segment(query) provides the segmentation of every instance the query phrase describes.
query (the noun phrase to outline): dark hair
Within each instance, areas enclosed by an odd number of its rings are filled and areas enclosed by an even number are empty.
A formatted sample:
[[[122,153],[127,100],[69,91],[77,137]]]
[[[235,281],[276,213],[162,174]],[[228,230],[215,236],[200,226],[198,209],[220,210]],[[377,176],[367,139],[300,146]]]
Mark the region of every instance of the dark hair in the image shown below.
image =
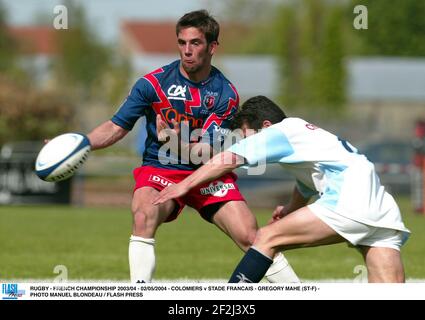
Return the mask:
[[[204,34],[207,41],[209,43],[216,41],[218,42],[219,30],[219,25],[215,19],[205,10],[197,10],[199,11],[194,11],[187,13],[179,19],[176,25],[176,35],[178,36],[181,30],[186,28],[193,27],[197,28]]]
[[[235,116],[232,122],[231,127],[232,129],[241,128],[245,122],[249,127],[249,128],[257,130],[261,129],[265,120],[269,120],[273,124],[280,122],[287,117],[281,108],[268,98],[264,96],[256,96],[247,100],[241,107],[239,112]]]

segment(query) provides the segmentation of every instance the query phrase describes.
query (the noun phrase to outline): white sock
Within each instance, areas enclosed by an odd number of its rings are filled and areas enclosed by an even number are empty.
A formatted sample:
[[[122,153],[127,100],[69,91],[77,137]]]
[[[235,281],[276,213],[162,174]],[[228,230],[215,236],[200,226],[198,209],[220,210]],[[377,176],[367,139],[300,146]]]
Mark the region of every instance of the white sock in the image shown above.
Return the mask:
[[[291,266],[282,253],[278,252],[280,253],[276,254],[273,260],[273,263],[268,270],[265,276],[269,282],[274,283],[299,283],[300,281]]]
[[[141,282],[151,282],[152,278],[155,268],[155,256],[154,247],[155,241],[153,238],[147,239],[137,236],[131,235],[129,245],[129,257],[130,275],[130,279],[132,283]]]

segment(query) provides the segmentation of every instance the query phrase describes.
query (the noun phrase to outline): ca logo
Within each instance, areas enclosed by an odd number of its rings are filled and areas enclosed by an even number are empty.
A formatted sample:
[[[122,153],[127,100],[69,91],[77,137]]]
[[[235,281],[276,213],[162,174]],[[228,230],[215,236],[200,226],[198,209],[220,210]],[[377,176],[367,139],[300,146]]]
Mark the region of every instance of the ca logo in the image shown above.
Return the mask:
[[[186,99],[186,86],[175,85],[171,85],[168,90],[167,92],[168,96],[169,99],[184,100]]]

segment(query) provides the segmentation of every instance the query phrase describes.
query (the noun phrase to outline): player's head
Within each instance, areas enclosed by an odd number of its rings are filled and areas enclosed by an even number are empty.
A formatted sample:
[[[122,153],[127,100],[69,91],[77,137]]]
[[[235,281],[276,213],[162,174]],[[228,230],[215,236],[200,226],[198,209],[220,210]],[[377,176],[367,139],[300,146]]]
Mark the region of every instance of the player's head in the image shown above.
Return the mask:
[[[218,45],[219,25],[215,19],[205,10],[199,10],[187,13],[182,17],[179,20],[176,25],[176,32],[179,51],[181,59],[181,64],[184,70],[188,74],[193,74],[210,67],[212,57]]]
[[[265,128],[273,124],[280,122],[287,117],[281,108],[268,98],[264,96],[256,96],[247,100],[241,107],[239,112],[235,116],[233,120],[231,125],[232,129],[242,128],[245,136],[249,135],[247,131],[248,129],[252,129],[256,132],[260,129]]]

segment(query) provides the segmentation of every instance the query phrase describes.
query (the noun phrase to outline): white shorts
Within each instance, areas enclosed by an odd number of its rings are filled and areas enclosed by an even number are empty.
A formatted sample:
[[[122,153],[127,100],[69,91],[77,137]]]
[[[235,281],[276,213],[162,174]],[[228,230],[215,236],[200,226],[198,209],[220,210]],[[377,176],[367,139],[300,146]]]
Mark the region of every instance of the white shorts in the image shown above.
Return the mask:
[[[392,196],[386,192],[374,170],[374,165],[365,159],[359,159],[358,161],[352,162],[348,168],[336,174],[330,173],[325,185],[319,199],[309,207],[318,217],[353,245],[362,245],[376,247],[390,247],[398,250],[410,235],[410,231],[405,227],[397,204]]]
[[[316,203],[308,205],[309,209],[320,219],[341,236],[355,246],[361,246],[380,247],[391,248],[400,251],[401,246],[406,242],[410,234],[409,232],[386,228],[368,225],[348,218],[330,210]]]

